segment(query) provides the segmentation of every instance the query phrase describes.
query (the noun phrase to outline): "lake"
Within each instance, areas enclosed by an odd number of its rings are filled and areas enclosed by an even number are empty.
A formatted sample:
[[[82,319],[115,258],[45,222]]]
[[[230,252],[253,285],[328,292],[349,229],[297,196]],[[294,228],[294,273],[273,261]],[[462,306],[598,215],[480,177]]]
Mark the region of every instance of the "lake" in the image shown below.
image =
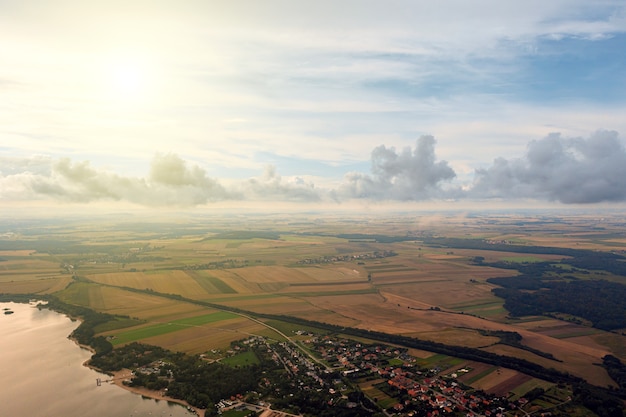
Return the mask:
[[[40,310],[31,305],[15,303],[0,303],[0,388],[0,417],[60,417],[97,416],[102,417],[139,416],[152,417],[163,416],[184,417],[195,416],[180,405],[144,398],[108,383],[97,386],[96,379],[107,380],[108,376],[83,366],[92,353],[81,348],[67,337],[78,325],[78,321],[71,321],[67,316],[45,309]],[[3,308],[9,308],[14,314],[4,314]]]

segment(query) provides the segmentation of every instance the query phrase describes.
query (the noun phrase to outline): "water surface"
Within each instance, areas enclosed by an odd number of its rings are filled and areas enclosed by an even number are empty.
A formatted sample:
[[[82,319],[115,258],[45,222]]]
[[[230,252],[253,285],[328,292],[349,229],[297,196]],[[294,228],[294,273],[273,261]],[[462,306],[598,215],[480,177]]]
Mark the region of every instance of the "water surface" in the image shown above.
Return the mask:
[[[82,365],[92,356],[90,352],[77,346],[68,336],[79,324],[66,316],[46,309],[40,310],[31,305],[15,303],[0,303],[0,417],[70,417],[89,416],[110,417],[131,416],[136,417],[161,416],[188,417],[193,415],[180,405],[144,398],[108,383],[97,386],[96,378],[105,380],[109,377]],[[5,316],[3,308],[8,308],[15,313]]]

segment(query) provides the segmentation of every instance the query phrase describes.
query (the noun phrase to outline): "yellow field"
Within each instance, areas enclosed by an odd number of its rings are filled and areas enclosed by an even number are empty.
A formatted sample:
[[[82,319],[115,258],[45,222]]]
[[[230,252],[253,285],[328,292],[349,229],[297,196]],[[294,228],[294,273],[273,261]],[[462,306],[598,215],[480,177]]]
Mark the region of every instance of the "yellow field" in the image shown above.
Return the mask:
[[[221,270],[199,271],[193,271],[196,273],[204,274],[209,276],[213,276],[221,280],[236,291],[239,294],[245,295],[246,294],[255,294],[264,292],[257,283],[252,283],[247,281],[239,275],[240,269],[234,269],[230,270]]]
[[[164,319],[172,320],[210,312],[207,308],[184,302],[141,293],[132,292],[121,289],[93,284],[78,283],[73,285],[66,290],[57,294],[61,299],[70,303],[82,305],[88,305],[98,311],[126,316],[151,321],[158,321]]]
[[[492,286],[487,284],[475,284],[468,282],[457,282],[443,279],[434,281],[430,280],[422,282],[417,281],[406,284],[398,284],[381,287],[386,292],[400,296],[407,300],[402,304],[408,307],[420,307],[419,303],[425,303],[430,305],[449,309],[454,309],[459,306],[482,304],[501,301],[491,294]]]
[[[329,293],[346,292],[344,293],[367,291],[372,290],[371,284],[367,283],[351,283],[345,284],[342,283],[338,284],[306,285],[291,285],[282,288],[277,291],[282,294],[305,293]]]
[[[207,295],[207,292],[191,277],[184,271],[176,270],[171,271],[155,272],[148,273],[140,272],[126,272],[108,273],[93,275],[88,275],[89,279],[102,284],[140,289],[149,289],[158,292],[168,294],[179,294],[184,297],[193,298],[201,298]]]
[[[245,310],[263,312],[274,314],[285,314],[310,313],[314,313],[318,310],[308,302],[304,300],[296,298],[284,296],[276,296],[278,297],[264,298],[248,298],[244,299],[232,298],[232,301],[222,300],[220,304],[239,308]]]
[[[0,293],[23,294],[52,294],[65,288],[72,279],[67,275],[56,278],[52,278],[31,280],[21,280],[13,282],[0,282]]]
[[[564,362],[556,362],[513,347],[500,345],[493,346],[485,349],[494,353],[519,357],[541,365],[547,368],[552,368],[583,377],[593,384],[603,386],[615,385],[604,369],[604,368],[594,365],[598,359],[604,356],[603,352],[565,341],[559,341],[548,337],[542,338],[529,336],[524,342],[533,348],[554,354],[555,357]]]
[[[44,258],[28,258],[10,259],[0,262],[0,282],[7,282],[23,280],[32,280],[46,278],[56,278],[62,275],[61,269],[58,262],[52,260],[48,257]]]
[[[496,337],[488,336],[484,336],[472,329],[454,328],[448,328],[444,330],[435,332],[429,331],[420,332],[413,334],[407,334],[410,336],[414,336],[421,339],[437,341],[443,343],[451,345],[472,347],[477,348],[488,346],[496,343],[500,340]]]
[[[37,252],[33,250],[0,250],[0,257],[19,257],[28,256],[35,253]]]
[[[308,282],[309,278],[306,274],[296,269],[280,266],[272,267],[259,266],[257,267],[242,268],[235,270],[230,270],[233,274],[247,282],[255,284],[264,283],[287,282]]]

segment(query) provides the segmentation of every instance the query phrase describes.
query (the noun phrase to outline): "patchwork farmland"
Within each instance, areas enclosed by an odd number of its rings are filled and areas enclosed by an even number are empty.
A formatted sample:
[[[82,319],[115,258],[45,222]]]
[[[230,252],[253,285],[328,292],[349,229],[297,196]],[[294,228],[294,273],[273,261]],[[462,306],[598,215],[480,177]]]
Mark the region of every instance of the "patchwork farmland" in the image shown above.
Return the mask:
[[[624,240],[619,238],[619,222],[615,220],[615,232],[603,238],[579,233],[587,217],[566,227],[558,223],[553,230],[538,228],[531,233],[519,224],[524,219],[492,218],[485,224],[459,217],[440,219],[425,229],[407,217],[383,220],[362,219],[350,222],[333,217],[295,222],[261,219],[243,231],[233,223],[203,220],[193,222],[176,234],[159,235],[159,230],[58,233],[56,246],[31,237],[12,242],[0,242],[0,294],[52,294],[62,301],[121,317],[115,322],[99,329],[98,335],[106,337],[116,347],[138,341],[181,352],[201,354],[228,349],[232,342],[256,335],[282,341],[287,337],[267,320],[250,317],[255,314],[306,319],[327,324],[407,336],[443,344],[468,347],[519,358],[583,378],[598,386],[617,386],[604,368],[597,366],[608,353],[626,361],[624,333],[604,331],[579,318],[555,314],[512,317],[503,300],[492,291],[499,287],[488,279],[518,276],[515,266],[542,263],[556,264],[564,276],[573,268],[560,262],[569,258],[561,254],[508,252],[505,245],[548,245],[560,248],[578,247],[623,253]],[[525,389],[551,387],[517,371],[472,362],[470,371],[458,378],[462,382],[481,390],[522,396]],[[450,247],[431,243],[432,236],[446,233],[445,237],[485,242],[495,248]],[[578,269],[576,279],[604,277],[612,282],[626,283],[625,278],[613,272]],[[493,334],[499,331],[519,334],[521,341],[518,345],[505,344]],[[386,399],[373,384],[361,384],[362,390]]]

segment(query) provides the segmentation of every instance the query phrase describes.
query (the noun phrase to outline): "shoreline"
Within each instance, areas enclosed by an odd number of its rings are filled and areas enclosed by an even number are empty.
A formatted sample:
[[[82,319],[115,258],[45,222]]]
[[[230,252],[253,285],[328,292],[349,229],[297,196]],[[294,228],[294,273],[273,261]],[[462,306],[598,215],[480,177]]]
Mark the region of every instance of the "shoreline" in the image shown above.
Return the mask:
[[[6,333],[1,348],[8,350],[2,356],[2,365],[7,371],[2,380],[7,386],[1,397],[0,415],[30,415],[108,415],[144,415],[171,415],[192,417],[205,415],[204,410],[188,406],[185,402],[160,395],[156,392],[134,390],[123,385],[123,377],[116,385],[127,390],[122,391],[112,386],[96,387],[95,379],[100,379],[102,383],[114,383],[115,376],[125,376],[125,373],[114,374],[90,365],[94,350],[91,346],[79,343],[73,333],[83,320],[48,308],[37,308],[33,303],[10,301],[1,301],[0,308],[8,306],[17,313],[6,319],[2,313],[2,328]],[[31,399],[28,394],[32,388],[38,395]],[[52,350],[46,349],[46,345],[54,346]],[[22,332],[25,327],[32,331]],[[143,398],[132,394],[141,394]]]
[[[167,396],[161,391],[150,390],[150,389],[143,387],[132,387],[124,384],[124,380],[130,380],[133,372],[129,369],[125,368],[119,371],[115,371],[111,373],[90,365],[91,358],[85,361],[82,365],[108,376],[108,378],[102,381],[114,385],[134,394],[137,394],[155,400],[163,400],[171,403],[175,403],[184,406],[190,411],[194,412],[197,416],[202,417],[204,416],[205,409],[203,409],[192,406],[186,401]],[[92,355],[96,353],[94,349],[88,345],[81,344],[71,334],[67,337],[76,344],[79,348],[84,349],[92,353]],[[73,320],[81,321],[80,317],[72,319],[69,315],[65,315]]]
[[[185,407],[189,410],[194,412],[198,416],[203,417],[205,409],[194,407],[185,401],[167,396],[161,391],[150,390],[150,389],[143,387],[131,387],[124,384],[124,381],[130,380],[132,374],[132,370],[126,368],[109,375],[110,379],[103,381],[117,386],[132,393],[156,400],[163,400],[172,403],[176,403]],[[98,370],[99,372],[103,371]]]

